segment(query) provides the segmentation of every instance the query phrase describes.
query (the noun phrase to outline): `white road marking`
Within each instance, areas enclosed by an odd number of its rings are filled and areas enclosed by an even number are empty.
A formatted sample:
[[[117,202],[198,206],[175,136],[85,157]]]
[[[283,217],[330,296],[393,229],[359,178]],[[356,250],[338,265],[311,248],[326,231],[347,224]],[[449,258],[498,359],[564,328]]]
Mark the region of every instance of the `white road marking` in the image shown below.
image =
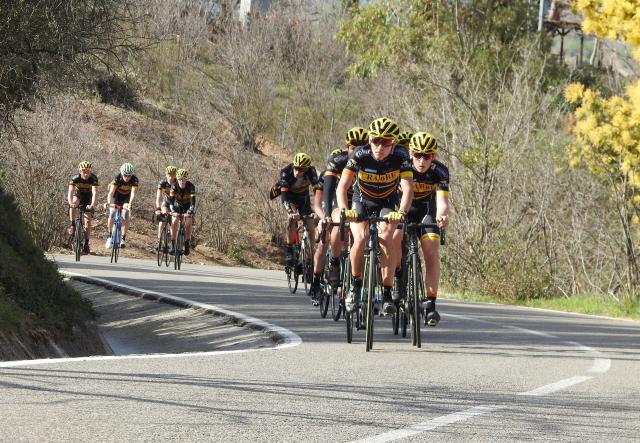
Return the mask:
[[[275,350],[299,346],[302,342],[301,337],[288,329],[266,322],[262,320],[232,311],[213,305],[198,302],[154,291],[146,290],[132,286],[113,282],[108,280],[88,276],[68,271],[60,270],[63,274],[76,276],[116,288],[152,295],[159,298],[187,304],[196,308],[203,309],[216,314],[232,317],[240,324],[248,325],[255,329],[261,329],[278,335],[283,341],[272,347],[236,350],[230,350],[168,354],[155,354],[112,356],[96,356],[73,358],[56,358],[0,362],[0,368],[16,367],[49,364],[88,361],[100,361],[130,359],[188,358],[187,357],[219,356],[228,354]]]
[[[576,376],[567,379],[561,380],[557,382],[543,386],[537,388],[526,392],[522,392],[517,394],[523,396],[540,396],[545,395],[559,391],[591,379],[594,377],[590,376]]]
[[[197,302],[163,293],[143,290],[132,286],[116,283],[106,280],[66,271],[60,271],[66,274],[79,276],[118,288],[131,290],[191,305],[195,307],[235,318],[241,321],[276,333],[284,338],[284,342],[273,348],[263,348],[243,350],[218,351],[176,354],[159,354],[116,356],[102,356],[78,358],[69,358],[0,362],[0,368],[44,364],[100,360],[169,358],[186,357],[215,356],[234,353],[263,351],[296,346],[302,343],[302,339],[296,334],[284,328],[268,323],[256,318],[250,317],[212,305]],[[482,415],[504,409],[504,407],[495,405],[490,406],[482,405],[462,411],[446,415],[405,428],[391,431],[356,441],[362,443],[384,443],[409,437],[441,427],[460,422]],[[525,392],[516,394],[523,396],[542,396],[562,390],[593,378],[593,376],[575,376]],[[458,315],[450,314],[447,316],[482,323],[491,324],[525,333],[555,339],[559,337],[542,332]],[[607,372],[612,362],[607,358],[594,358],[594,363],[588,372],[600,374]],[[581,351],[598,354],[594,349],[576,342],[565,341],[564,343],[575,347]]]
[[[359,443],[385,443],[409,437],[444,426],[464,421],[474,417],[504,409],[500,406],[478,406],[467,410],[438,417],[427,422],[365,438],[357,441]],[[519,396],[541,396],[551,394],[589,380],[594,376],[576,376],[536,388],[529,391],[518,393]],[[448,314],[446,316],[479,323],[495,325],[523,333],[554,339],[559,339],[556,335],[509,325],[503,325],[494,322],[453,314]],[[609,370],[611,362],[609,358],[594,358],[594,363],[588,372],[602,374]],[[576,348],[581,351],[587,352],[600,356],[599,352],[592,348],[573,341],[564,341],[563,343]]]
[[[444,426],[467,420],[474,417],[503,409],[501,406],[477,406],[466,410],[438,417],[434,419],[405,428],[391,431],[352,442],[353,443],[385,443],[409,437]]]

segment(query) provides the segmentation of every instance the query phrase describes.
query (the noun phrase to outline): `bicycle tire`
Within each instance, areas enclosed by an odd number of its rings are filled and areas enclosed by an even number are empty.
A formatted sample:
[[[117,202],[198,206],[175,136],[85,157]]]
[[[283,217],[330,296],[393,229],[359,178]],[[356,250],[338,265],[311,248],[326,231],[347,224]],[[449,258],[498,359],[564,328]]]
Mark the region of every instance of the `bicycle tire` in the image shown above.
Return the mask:
[[[174,254],[175,259],[174,264],[174,270],[180,270],[181,268],[183,251],[184,239],[184,229],[183,222],[181,219],[176,242]]]
[[[350,258],[348,254],[342,256],[341,261],[341,283],[339,295],[338,300],[338,311],[334,315],[333,319],[337,322],[340,318],[341,314],[347,315],[344,301],[350,290],[351,280],[351,267]]]
[[[288,287],[290,292],[290,293],[294,294],[296,292],[298,285],[298,276],[294,269],[290,268],[289,266],[285,267],[285,272],[287,276]]]
[[[303,236],[300,248],[301,253],[300,256],[300,260],[302,264],[302,268],[303,272],[302,276],[305,292],[308,295],[310,295],[312,279],[313,279],[313,258],[311,252],[311,247],[308,240]]]
[[[167,266],[168,268],[171,262],[171,255],[169,254],[170,236],[169,227],[167,226],[165,227],[164,238],[164,243],[163,254],[166,268]]]
[[[321,289],[321,293],[319,303],[321,318],[326,318],[328,311],[329,305],[331,302],[333,290],[332,285],[327,284]]]
[[[164,234],[166,227],[166,223],[163,223],[163,228],[161,229],[161,233],[159,239],[158,238],[157,253],[157,263],[159,267],[163,265],[162,264],[164,260],[164,246],[165,248],[164,241]]]
[[[396,312],[393,314],[392,319],[392,325],[393,333],[394,335],[398,335],[400,326],[400,321],[401,315],[400,311],[401,311],[400,307],[397,303],[396,306]]]
[[[331,286],[331,295],[330,299],[331,311],[331,318],[335,321],[339,320],[341,315],[340,296],[340,292],[341,290],[339,286],[335,287]]]
[[[409,317],[407,314],[406,308],[407,307],[403,308],[400,320],[401,324],[401,334],[403,338],[406,338],[407,334],[408,327],[409,321],[410,323]]]
[[[411,265],[413,284],[413,292],[411,301],[412,307],[411,311],[412,333],[413,334],[412,341],[413,345],[419,348],[421,347],[420,316],[420,295],[419,291],[421,275],[419,268],[418,254],[412,254],[412,261]]]
[[[345,315],[344,315],[346,326],[347,343],[352,343],[353,335],[354,321],[354,317],[353,319],[354,313],[352,312],[346,312],[345,310]]]
[[[84,225],[84,210],[78,207],[78,211],[76,219],[76,226],[74,238],[75,246],[75,251],[76,261],[79,262],[84,249],[85,236]]]
[[[376,284],[375,280],[376,262],[375,251],[372,249],[369,253],[368,268],[365,264],[365,272],[368,277],[367,280],[366,319],[366,352],[369,352],[373,347],[374,311],[373,307],[374,303]]]
[[[111,241],[112,239],[111,256],[111,263],[117,263],[118,257],[119,246],[119,242],[116,241],[118,232],[117,224],[116,226],[115,224],[112,230],[112,234]]]

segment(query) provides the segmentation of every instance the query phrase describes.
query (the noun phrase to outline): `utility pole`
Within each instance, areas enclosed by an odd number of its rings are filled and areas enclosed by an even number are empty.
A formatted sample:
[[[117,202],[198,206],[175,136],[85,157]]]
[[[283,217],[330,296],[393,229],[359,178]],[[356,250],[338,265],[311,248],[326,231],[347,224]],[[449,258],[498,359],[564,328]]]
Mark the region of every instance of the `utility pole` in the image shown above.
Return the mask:
[[[539,6],[538,25],[538,32],[542,32],[543,28],[544,10],[545,4],[545,0],[540,0]]]

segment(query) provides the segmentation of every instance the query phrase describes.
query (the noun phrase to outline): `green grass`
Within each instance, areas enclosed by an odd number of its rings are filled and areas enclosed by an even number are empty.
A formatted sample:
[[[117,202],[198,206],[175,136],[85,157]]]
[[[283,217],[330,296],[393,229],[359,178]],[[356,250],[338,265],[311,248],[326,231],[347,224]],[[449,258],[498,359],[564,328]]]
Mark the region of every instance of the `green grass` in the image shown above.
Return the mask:
[[[469,301],[523,306],[586,314],[606,316],[618,318],[640,320],[640,301],[625,299],[627,300],[618,301],[612,298],[595,295],[579,295],[566,298],[540,299],[524,301],[512,301],[486,295],[474,293],[451,293],[447,292],[442,294],[443,298],[465,301]]]
[[[0,287],[0,332],[9,332],[17,330],[24,321],[25,319],[25,313],[10,300],[6,296],[1,285]]]

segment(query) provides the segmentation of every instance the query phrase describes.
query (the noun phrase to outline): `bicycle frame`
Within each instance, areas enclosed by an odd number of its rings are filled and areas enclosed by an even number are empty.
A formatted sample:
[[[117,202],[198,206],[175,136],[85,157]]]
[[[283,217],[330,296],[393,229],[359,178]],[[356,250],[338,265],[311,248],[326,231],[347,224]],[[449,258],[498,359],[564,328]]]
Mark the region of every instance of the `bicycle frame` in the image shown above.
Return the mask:
[[[122,208],[121,206],[116,206],[114,212],[113,211],[114,222],[112,230],[112,246],[111,261],[112,263],[116,262],[117,264],[119,254],[121,238],[122,226],[122,218],[121,214]]]

